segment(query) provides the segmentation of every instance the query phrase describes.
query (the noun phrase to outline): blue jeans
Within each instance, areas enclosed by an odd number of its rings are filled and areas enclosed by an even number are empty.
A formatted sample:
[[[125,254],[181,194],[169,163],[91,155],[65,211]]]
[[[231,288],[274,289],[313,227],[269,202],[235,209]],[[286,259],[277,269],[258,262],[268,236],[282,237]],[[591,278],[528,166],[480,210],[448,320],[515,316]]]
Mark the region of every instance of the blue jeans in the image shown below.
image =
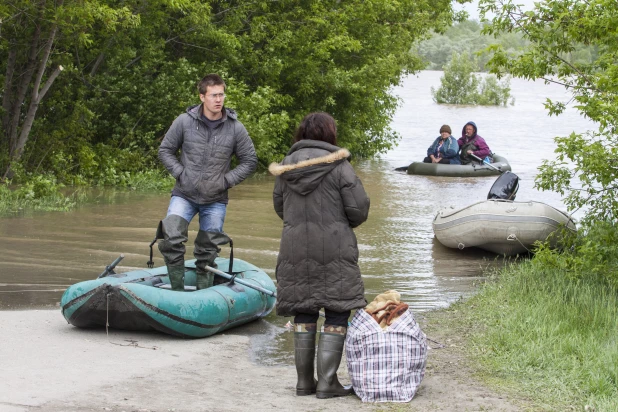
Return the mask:
[[[167,213],[167,216],[174,214],[181,217],[190,222],[195,215],[199,213],[199,226],[200,230],[210,232],[223,232],[223,226],[226,213],[226,204],[217,202],[204,205],[199,205],[177,196],[172,196],[170,202]]]

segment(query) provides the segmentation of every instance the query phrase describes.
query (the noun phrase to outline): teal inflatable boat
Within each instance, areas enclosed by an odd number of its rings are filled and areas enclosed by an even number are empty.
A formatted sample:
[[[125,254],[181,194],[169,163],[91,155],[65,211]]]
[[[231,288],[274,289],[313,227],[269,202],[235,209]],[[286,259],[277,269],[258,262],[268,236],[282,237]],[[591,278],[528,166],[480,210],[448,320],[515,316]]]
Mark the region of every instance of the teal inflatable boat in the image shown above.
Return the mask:
[[[155,330],[177,336],[188,338],[206,337],[265,316],[270,313],[275,304],[276,288],[270,277],[258,267],[239,259],[233,259],[232,275],[215,269],[215,286],[195,291],[195,260],[185,261],[185,292],[170,290],[166,267],[131,271],[119,274],[101,275],[98,279],[80,282],[68,288],[64,293],[60,301],[62,314],[69,323],[79,328],[109,327],[119,329],[141,331]],[[216,258],[217,267],[226,269],[230,266],[228,259]]]

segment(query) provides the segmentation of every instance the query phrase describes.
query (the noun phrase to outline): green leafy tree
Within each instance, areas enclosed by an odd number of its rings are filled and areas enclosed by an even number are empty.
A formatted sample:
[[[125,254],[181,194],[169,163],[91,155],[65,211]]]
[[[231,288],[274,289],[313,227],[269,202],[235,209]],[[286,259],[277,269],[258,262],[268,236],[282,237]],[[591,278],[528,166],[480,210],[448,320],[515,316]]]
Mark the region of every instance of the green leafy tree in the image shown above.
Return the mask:
[[[503,49],[511,54],[521,54],[527,47],[529,42],[519,31],[498,33],[494,36],[490,36],[483,33],[483,27],[487,22],[480,23],[475,20],[463,20],[450,27],[443,33],[436,33],[430,38],[419,43],[417,47],[418,52],[428,63],[427,68],[431,70],[443,70],[450,58],[453,52],[462,53],[468,53],[476,56],[480,71],[487,72],[486,64],[490,56],[483,52],[492,44],[499,44]],[[567,61],[580,64],[591,63],[596,57],[596,46],[590,46],[582,44],[576,44],[573,51],[560,55]]]
[[[473,73],[477,68],[476,62],[466,53],[461,54],[453,53],[451,60],[444,69],[444,73],[440,80],[442,85],[437,89],[431,88],[431,92],[436,102],[440,104],[474,104],[478,99],[478,91],[479,81],[477,76]]]
[[[485,105],[506,106],[509,102],[512,106],[514,103],[514,98],[511,97],[510,92],[510,79],[506,79],[500,82],[494,75],[486,75],[480,83],[479,88],[478,98],[476,103],[480,105]]]
[[[20,160],[24,174],[53,172],[62,182],[79,183],[122,184],[130,174],[157,167],[156,149],[173,119],[190,105],[198,102],[195,85],[202,76],[211,72],[221,73],[228,85],[227,106],[236,109],[254,141],[262,166],[281,159],[290,146],[293,132],[300,119],[310,111],[323,110],[331,113],[338,121],[339,142],[358,156],[369,156],[389,149],[399,137],[389,124],[399,102],[389,92],[408,73],[421,69],[424,65],[418,55],[408,53],[410,45],[429,36],[431,29],[439,30],[452,24],[454,14],[450,0],[353,0],[301,1],[295,0],[248,2],[226,1],[158,0],[148,2],[127,0],[120,3],[107,0],[83,2],[49,3],[43,27],[63,18],[63,35],[57,37],[45,67],[51,69],[61,62],[65,69],[45,95],[45,105],[40,105]],[[8,22],[14,20],[14,39],[33,37],[38,21],[26,18],[10,20],[13,7],[1,6],[2,34],[0,38],[0,71],[5,73],[13,44],[5,35]],[[20,0],[29,7],[29,18],[45,0]],[[9,156],[0,157],[0,167],[6,167]],[[5,122],[3,133],[17,123]]]
[[[5,168],[4,176],[8,176],[10,163],[19,160],[29,139],[31,131],[41,103],[66,65],[71,65],[70,53],[72,49],[80,44],[87,44],[91,41],[88,31],[98,24],[106,30],[113,30],[118,26],[132,26],[137,20],[126,7],[115,8],[103,2],[92,1],[87,3],[70,0],[60,0],[53,2],[45,0],[17,0],[3,3],[0,7],[0,22],[2,33],[0,40],[0,51],[3,87],[1,91],[2,101],[0,146],[3,150],[2,157]]]
[[[484,27],[484,34],[497,35],[507,32],[519,32],[531,45],[522,53],[514,55],[498,45],[491,46],[493,55],[488,64],[492,72],[500,74],[508,73],[514,76],[529,79],[543,79],[547,82],[563,85],[571,94],[570,100],[581,113],[598,124],[598,129],[556,138],[556,160],[544,161],[536,180],[537,187],[546,190],[553,190],[565,196],[565,203],[570,210],[587,207],[586,222],[599,220],[615,222],[618,216],[618,200],[615,194],[618,187],[618,72],[616,64],[618,60],[618,44],[615,37],[615,30],[618,19],[618,8],[615,1],[603,0],[586,1],[564,0],[549,0],[535,4],[534,10],[523,11],[510,0],[480,0],[479,6],[482,16],[493,15],[490,24]],[[579,60],[570,61],[564,57],[578,51],[583,45],[594,51],[590,56],[591,62]],[[558,115],[564,111],[569,102],[548,100],[545,105],[551,115]]]
[[[441,78],[441,86],[437,89],[431,88],[431,92],[434,97],[434,101],[440,104],[459,104],[482,105],[507,105],[510,98],[510,83],[509,79],[499,82],[494,75],[486,76],[482,79],[474,73],[478,67],[476,60],[471,58],[467,53],[460,54],[454,53],[451,60],[444,69],[444,74]]]

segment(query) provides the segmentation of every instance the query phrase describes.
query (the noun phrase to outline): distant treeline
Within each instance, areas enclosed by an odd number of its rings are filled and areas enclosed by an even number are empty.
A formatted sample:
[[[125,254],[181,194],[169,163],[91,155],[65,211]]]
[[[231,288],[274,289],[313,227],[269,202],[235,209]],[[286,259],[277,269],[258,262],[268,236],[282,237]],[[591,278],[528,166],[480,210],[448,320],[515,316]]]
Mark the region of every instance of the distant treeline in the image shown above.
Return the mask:
[[[500,44],[510,54],[519,55],[530,43],[524,39],[520,33],[503,33],[496,38],[481,33],[483,24],[475,20],[468,20],[453,25],[443,34],[436,34],[429,39],[419,43],[415,51],[427,61],[427,70],[443,70],[444,66],[450,61],[453,53],[461,54],[466,52],[476,57],[480,71],[486,71],[485,65],[490,56],[486,53],[479,53],[492,44]],[[597,57],[597,48],[580,45],[575,51],[562,57],[567,61],[582,64],[589,63]]]

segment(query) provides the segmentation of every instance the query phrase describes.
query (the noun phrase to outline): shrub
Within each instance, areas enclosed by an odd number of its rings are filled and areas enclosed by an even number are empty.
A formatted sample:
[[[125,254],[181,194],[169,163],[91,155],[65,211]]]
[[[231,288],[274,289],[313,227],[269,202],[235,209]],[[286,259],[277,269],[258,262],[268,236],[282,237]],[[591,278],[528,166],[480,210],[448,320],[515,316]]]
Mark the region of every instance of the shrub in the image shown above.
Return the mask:
[[[444,74],[441,78],[441,85],[437,90],[432,87],[431,92],[436,102],[440,104],[500,105],[505,106],[509,103],[514,104],[514,99],[511,99],[510,92],[510,79],[499,82],[494,75],[489,75],[481,79],[473,73],[478,69],[478,65],[475,59],[471,59],[468,53],[459,54],[453,53],[451,60],[445,67]]]

